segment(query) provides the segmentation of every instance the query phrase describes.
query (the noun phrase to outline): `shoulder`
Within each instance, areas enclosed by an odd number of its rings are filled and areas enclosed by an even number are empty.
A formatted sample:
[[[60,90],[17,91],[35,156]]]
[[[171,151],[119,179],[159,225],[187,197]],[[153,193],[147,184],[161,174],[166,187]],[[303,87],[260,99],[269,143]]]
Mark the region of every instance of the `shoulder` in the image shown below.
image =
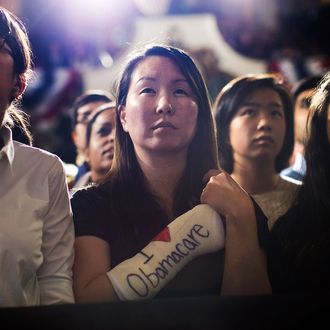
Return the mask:
[[[16,141],[14,141],[15,157],[15,162],[20,164],[21,166],[25,164],[26,166],[37,165],[41,165],[49,167],[54,167],[64,169],[63,164],[59,157],[52,153],[42,149],[35,147],[30,146]]]
[[[274,204],[275,201],[284,200],[282,199],[292,198],[296,193],[298,191],[302,184],[300,181],[295,180],[291,178],[284,178],[280,176],[277,178],[279,178],[275,188],[271,191],[264,193],[258,194],[254,194],[252,195],[255,200],[259,203],[269,203]]]
[[[100,212],[107,204],[108,206],[111,199],[110,193],[107,190],[107,184],[99,185],[95,184],[91,184],[87,186],[73,190],[71,200],[71,204],[74,211],[91,209],[95,212]]]
[[[60,158],[54,154],[39,148],[33,147],[14,141],[14,158],[11,166],[12,172],[15,178],[24,178],[24,180],[35,186],[45,186],[46,183],[54,187],[66,184],[66,178],[64,165]]]
[[[87,200],[95,200],[97,195],[98,195],[98,190],[96,185],[89,185],[89,186],[78,188],[76,188],[72,189],[72,193],[71,202],[73,204],[78,204]]]
[[[302,182],[289,177],[284,177],[280,176],[279,179],[278,189],[276,190],[282,191],[286,194],[293,195],[295,195],[302,185]]]
[[[71,203],[76,236],[91,235],[99,237],[109,242],[108,231],[109,233],[109,227],[114,220],[110,213],[110,208],[111,196],[107,195],[102,186],[92,185],[87,187],[76,190],[71,197]]]

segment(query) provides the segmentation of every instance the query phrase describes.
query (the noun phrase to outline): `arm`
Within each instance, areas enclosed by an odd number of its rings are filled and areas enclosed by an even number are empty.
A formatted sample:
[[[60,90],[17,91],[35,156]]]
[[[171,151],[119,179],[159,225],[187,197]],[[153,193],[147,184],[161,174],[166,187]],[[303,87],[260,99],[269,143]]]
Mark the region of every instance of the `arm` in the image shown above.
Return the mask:
[[[266,294],[271,293],[271,286],[268,278],[266,256],[259,244],[257,229],[256,217],[253,204],[251,199],[245,191],[231,178],[229,174],[223,172],[219,174],[211,177],[201,196],[201,201],[210,205],[225,217],[226,228],[225,249],[225,259],[224,272],[221,293],[223,295]]]
[[[48,304],[69,303],[73,303],[72,278],[73,252],[74,234],[71,209],[69,199],[68,190],[66,184],[64,170],[60,161],[56,158],[52,168],[50,169],[48,177],[49,195],[49,200],[48,207],[43,216],[43,233],[41,251],[42,249],[43,260],[42,264],[37,273],[39,283],[41,304]]]
[[[131,300],[152,298],[188,263],[197,256],[219,250],[224,246],[224,234],[222,222],[217,212],[207,205],[199,205],[174,220],[141,251],[131,258],[124,261],[111,270],[109,245],[101,239],[90,236],[84,236],[76,239],[76,254],[74,270],[74,290],[77,301],[115,301],[117,297],[121,300]]]
[[[73,270],[73,286],[76,302],[90,302],[113,301],[117,301],[118,299],[116,294],[107,276],[107,273],[110,268],[110,248],[107,242],[94,236],[81,236],[76,238],[75,243],[75,258]]]

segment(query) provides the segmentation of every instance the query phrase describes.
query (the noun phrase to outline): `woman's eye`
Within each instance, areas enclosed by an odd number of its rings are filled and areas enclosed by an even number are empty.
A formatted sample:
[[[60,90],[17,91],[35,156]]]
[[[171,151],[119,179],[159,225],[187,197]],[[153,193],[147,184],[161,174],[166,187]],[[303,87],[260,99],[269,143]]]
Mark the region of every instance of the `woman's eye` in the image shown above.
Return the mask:
[[[103,137],[109,135],[111,132],[111,128],[109,127],[103,127],[99,129],[97,133],[98,133],[99,136]]]
[[[145,94],[155,93],[155,90],[151,88],[145,88],[141,90],[140,94],[147,93]]]
[[[252,109],[245,109],[242,113],[242,115],[251,116],[253,116],[255,113],[256,112]]]
[[[273,115],[271,116],[278,117],[282,118],[283,117],[283,113],[281,111],[277,110],[273,110],[271,114]]]
[[[175,92],[175,94],[182,95],[188,95],[188,93],[183,89],[176,89]]]

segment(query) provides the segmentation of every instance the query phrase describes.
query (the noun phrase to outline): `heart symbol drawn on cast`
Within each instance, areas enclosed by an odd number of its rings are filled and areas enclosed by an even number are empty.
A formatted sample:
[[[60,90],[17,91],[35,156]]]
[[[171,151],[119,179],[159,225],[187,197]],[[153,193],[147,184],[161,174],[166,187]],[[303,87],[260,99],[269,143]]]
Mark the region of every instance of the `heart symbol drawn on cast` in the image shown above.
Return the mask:
[[[171,241],[171,237],[170,232],[168,227],[165,228],[151,240],[154,241],[158,241],[169,242]]]

